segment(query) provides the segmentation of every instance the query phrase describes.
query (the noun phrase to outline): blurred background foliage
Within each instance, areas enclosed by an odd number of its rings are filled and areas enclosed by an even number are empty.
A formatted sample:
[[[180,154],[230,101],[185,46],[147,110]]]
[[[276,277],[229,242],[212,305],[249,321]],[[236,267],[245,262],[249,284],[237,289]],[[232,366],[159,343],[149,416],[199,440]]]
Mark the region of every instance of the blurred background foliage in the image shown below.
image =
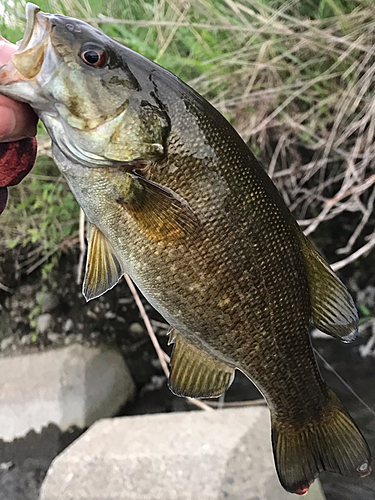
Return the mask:
[[[369,0],[109,0],[34,0],[44,11],[65,14],[86,20],[112,37],[170,70],[201,93],[229,119],[265,166],[305,231],[310,234],[337,269],[356,263],[359,257],[366,256],[375,244],[372,210],[375,196],[374,149],[375,114],[374,85],[375,60],[374,41],[375,28],[374,1]],[[65,183],[50,158],[49,139],[40,125],[38,161],[31,175],[19,186],[11,189],[9,207],[3,215],[0,229],[2,250],[23,247],[21,267],[29,272],[42,264],[46,277],[64,249],[78,245],[78,226],[79,210]],[[0,34],[14,42],[21,38],[25,24],[24,1],[7,3],[0,21]]]

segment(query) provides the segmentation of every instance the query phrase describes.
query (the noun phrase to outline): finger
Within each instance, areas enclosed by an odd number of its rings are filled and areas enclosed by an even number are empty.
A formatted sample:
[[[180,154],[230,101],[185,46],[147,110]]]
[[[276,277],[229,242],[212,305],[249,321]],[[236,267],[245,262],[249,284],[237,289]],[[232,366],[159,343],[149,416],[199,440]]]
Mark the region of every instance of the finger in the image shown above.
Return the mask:
[[[4,96],[0,96],[0,142],[7,142],[16,141],[28,137],[32,137],[36,135],[38,118],[32,110],[27,104],[17,102]],[[6,63],[11,58],[17,47],[14,45],[8,42],[0,36],[0,66]]]
[[[14,101],[4,96],[0,96],[0,142],[9,142],[18,140],[27,137],[32,137],[36,135],[38,118],[32,110],[31,107],[25,104]]]
[[[0,36],[0,65],[3,65],[10,60],[13,54],[16,50],[17,49],[16,45],[12,44]]]

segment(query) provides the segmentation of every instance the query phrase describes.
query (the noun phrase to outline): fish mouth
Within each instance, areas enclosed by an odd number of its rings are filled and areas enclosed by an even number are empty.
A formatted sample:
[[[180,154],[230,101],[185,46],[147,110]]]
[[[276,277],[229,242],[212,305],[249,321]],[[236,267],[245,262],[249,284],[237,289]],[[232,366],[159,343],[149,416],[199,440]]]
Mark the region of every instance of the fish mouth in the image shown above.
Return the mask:
[[[49,15],[42,12],[39,7],[29,2],[26,6],[26,26],[23,39],[18,43],[18,47],[11,60],[0,69],[0,85],[8,85],[33,79],[37,76],[43,64],[51,30],[51,24],[49,20]]]
[[[24,36],[20,42],[18,46],[18,50],[21,51],[25,49],[31,40],[37,21],[36,17],[37,13],[42,10],[36,5],[29,2],[26,6],[26,26]]]

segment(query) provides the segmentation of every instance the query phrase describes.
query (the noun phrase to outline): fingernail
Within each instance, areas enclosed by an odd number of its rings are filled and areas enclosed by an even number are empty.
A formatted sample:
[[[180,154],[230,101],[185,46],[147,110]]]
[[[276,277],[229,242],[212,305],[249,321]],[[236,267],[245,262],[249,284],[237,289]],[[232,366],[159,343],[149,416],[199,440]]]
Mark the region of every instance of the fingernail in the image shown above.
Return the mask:
[[[12,135],[15,130],[17,123],[16,116],[14,110],[8,107],[0,106],[0,142],[6,142],[12,140]]]

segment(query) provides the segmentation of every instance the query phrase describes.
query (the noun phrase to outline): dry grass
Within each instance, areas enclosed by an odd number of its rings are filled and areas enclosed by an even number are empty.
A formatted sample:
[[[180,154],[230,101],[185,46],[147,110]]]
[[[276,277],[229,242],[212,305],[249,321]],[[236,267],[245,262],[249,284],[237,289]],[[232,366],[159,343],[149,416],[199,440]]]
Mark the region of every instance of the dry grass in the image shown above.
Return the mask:
[[[335,224],[342,224],[343,217],[350,222],[337,243],[337,270],[368,252],[375,244],[375,235],[370,232],[375,195],[374,146],[375,116],[374,83],[375,62],[373,2],[369,0],[337,1],[198,0],[148,1],[112,0],[108,2],[83,0],[51,1],[43,0],[38,2],[43,9],[81,17],[104,30],[108,34],[166,67],[188,82],[226,115],[264,164],[307,234],[323,239]]]
[[[242,33],[242,49],[238,53],[225,55],[216,62],[216,66],[191,83],[203,93],[211,94],[213,82],[223,80],[225,67],[226,85],[211,101],[221,111],[230,116],[238,131],[253,147],[263,159],[272,177],[307,234],[312,234],[325,222],[336,218],[344,212],[357,213],[358,217],[349,217],[356,223],[345,245],[336,251],[341,255],[351,255],[372,216],[374,203],[375,113],[374,87],[375,57],[374,43],[375,25],[372,9],[359,1],[357,9],[348,14],[324,19],[304,19],[290,15],[297,2],[287,2],[279,11],[263,5],[260,9],[260,2],[249,0],[245,5],[233,1],[227,2],[244,25],[248,25],[252,34]],[[375,245],[375,236],[371,234],[366,244],[353,255],[357,258]],[[339,269],[354,260],[351,256],[337,262],[335,268]]]

